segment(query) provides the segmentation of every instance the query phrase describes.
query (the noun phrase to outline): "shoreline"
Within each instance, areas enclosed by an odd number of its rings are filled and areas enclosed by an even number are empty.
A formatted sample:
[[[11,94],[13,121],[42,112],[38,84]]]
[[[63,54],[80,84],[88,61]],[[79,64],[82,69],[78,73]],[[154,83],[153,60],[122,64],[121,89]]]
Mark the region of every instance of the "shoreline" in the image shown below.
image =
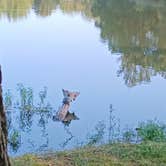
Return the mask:
[[[80,166],[84,165],[88,166],[103,165],[109,165],[114,166],[121,165],[126,166],[145,165],[149,166],[166,165],[166,142],[155,142],[147,141],[149,142],[144,142],[139,144],[121,143],[105,144],[98,146],[90,146],[88,145],[81,148],[70,150],[58,152],[48,152],[44,154],[27,154],[19,157],[13,158],[11,158],[12,164],[14,166],[23,166],[21,165],[28,166]]]

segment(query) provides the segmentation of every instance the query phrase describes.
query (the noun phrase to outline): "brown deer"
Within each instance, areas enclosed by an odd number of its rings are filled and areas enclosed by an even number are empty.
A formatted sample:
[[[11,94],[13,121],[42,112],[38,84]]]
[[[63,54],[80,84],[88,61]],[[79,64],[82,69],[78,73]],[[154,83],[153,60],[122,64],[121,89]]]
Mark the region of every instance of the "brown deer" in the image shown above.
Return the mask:
[[[71,113],[69,112],[70,104],[73,101],[78,97],[80,93],[78,92],[71,92],[67,90],[62,89],[64,97],[62,104],[62,105],[57,112],[55,116],[53,116],[53,120],[60,121],[61,121],[65,124],[71,124],[69,123],[73,120],[78,120],[79,118],[74,114],[76,113]]]

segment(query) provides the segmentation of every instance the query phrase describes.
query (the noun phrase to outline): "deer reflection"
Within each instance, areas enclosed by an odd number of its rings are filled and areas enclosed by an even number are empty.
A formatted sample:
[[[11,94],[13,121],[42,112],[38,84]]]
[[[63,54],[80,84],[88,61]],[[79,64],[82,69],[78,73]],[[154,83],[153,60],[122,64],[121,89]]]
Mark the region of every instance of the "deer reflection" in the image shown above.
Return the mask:
[[[64,97],[62,104],[62,105],[57,112],[55,116],[53,116],[53,120],[56,121],[60,121],[66,125],[69,125],[70,124],[72,120],[79,120],[79,118],[75,115],[74,111],[73,113],[69,112],[70,104],[73,101],[77,98],[77,95],[78,97],[80,93],[78,92],[71,92],[67,90],[62,89]]]

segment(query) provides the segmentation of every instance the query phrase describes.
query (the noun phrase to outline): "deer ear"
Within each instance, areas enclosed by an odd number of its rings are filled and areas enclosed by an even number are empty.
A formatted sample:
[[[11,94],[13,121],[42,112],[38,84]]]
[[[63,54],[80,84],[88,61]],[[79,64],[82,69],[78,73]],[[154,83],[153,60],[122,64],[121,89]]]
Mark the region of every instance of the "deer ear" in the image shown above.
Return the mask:
[[[69,93],[69,91],[67,90],[62,89],[62,91],[65,98]]]
[[[65,91],[66,90],[62,89],[63,94],[65,97]]]
[[[77,92],[77,96],[81,95],[80,94],[80,92]]]

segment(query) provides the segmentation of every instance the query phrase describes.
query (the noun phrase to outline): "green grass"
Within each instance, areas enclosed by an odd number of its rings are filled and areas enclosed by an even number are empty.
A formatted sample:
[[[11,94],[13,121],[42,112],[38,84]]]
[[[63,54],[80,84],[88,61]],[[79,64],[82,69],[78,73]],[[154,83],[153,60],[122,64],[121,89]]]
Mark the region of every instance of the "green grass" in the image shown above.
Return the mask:
[[[147,142],[143,142],[145,143],[137,144],[110,144],[102,145],[97,147],[93,146],[86,146],[82,148],[68,151],[49,153],[42,155],[25,155],[21,157],[17,158],[11,159],[14,166],[102,166],[156,166],[166,166],[166,143]]]

